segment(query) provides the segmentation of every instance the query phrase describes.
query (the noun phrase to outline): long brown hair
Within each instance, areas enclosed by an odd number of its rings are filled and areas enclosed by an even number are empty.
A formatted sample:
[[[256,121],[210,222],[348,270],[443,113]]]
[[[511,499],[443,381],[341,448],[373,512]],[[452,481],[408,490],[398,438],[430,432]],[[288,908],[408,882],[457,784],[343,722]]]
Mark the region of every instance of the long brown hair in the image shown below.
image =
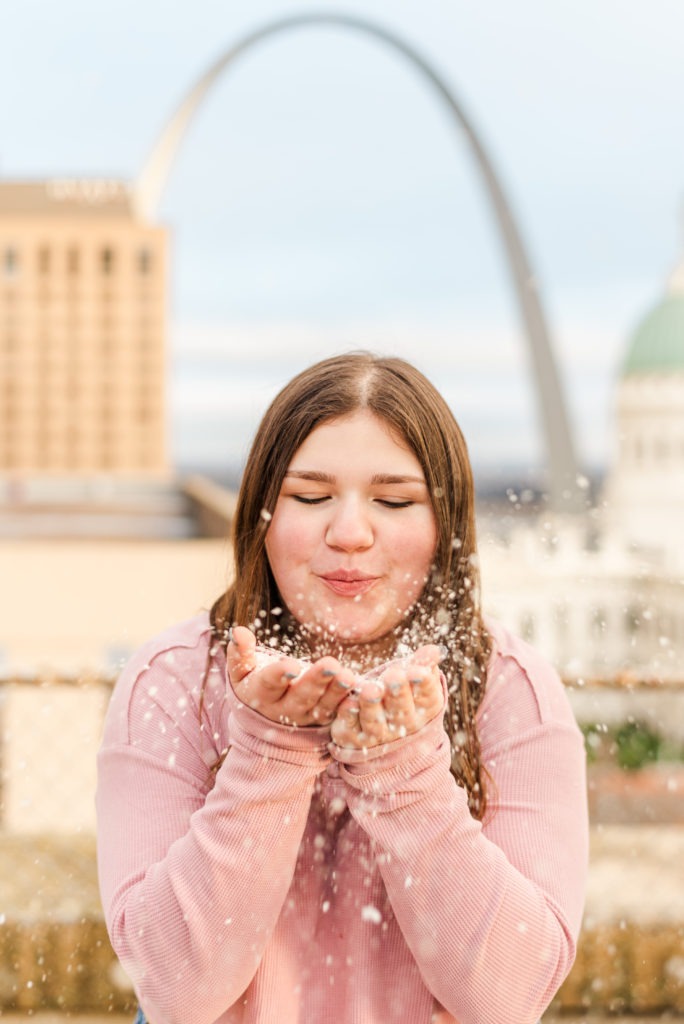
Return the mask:
[[[265,538],[285,474],[297,450],[312,431],[320,424],[365,408],[379,417],[409,446],[421,464],[431,498],[438,536],[432,572],[418,601],[397,633],[397,640],[414,647],[421,643],[442,643],[447,652],[441,666],[448,682],[449,699],[444,721],[452,746],[452,774],[467,790],[472,814],[481,820],[487,804],[475,715],[484,694],[490,641],[481,618],[475,528],[473,479],[465,441],[452,412],[435,387],[414,367],[402,359],[355,352],[326,359],[299,373],[279,392],[262,419],[246,463],[233,523],[234,581],[212,607],[210,615],[215,644],[226,644],[231,625],[249,625],[262,643],[293,644],[281,611],[282,604],[267,560]]]

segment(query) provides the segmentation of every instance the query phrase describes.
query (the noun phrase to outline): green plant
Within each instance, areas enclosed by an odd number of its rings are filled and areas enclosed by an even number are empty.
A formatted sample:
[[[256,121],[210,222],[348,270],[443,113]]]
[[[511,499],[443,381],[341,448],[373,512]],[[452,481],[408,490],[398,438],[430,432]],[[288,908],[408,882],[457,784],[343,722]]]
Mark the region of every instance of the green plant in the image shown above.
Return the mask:
[[[624,724],[614,734],[617,761],[621,768],[628,770],[637,770],[648,764],[658,760],[663,738],[648,726],[643,723],[632,721]]]
[[[617,762],[620,768],[629,771],[636,770],[655,762],[675,762],[684,761],[684,745],[675,739],[662,736],[660,732],[643,722],[630,720],[609,728],[607,724],[597,723],[582,723],[580,727],[584,737],[588,764]]]

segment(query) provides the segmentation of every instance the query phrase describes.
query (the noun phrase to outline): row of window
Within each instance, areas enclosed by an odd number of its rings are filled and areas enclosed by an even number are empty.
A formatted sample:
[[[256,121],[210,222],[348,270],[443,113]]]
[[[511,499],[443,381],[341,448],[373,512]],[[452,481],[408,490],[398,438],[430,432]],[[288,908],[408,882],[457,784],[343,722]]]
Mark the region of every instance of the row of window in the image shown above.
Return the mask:
[[[25,316],[27,312],[39,311],[51,316],[83,317],[83,311],[89,308],[121,307],[129,310],[133,304],[141,315],[149,315],[149,311],[163,307],[161,282],[156,280],[131,279],[129,290],[124,290],[123,285],[129,282],[116,279],[100,279],[95,287],[92,281],[81,279],[78,283],[66,278],[68,288],[64,288],[62,279],[52,277],[44,280],[40,279],[33,290],[16,288],[16,284],[6,280],[0,291],[0,311],[6,320],[14,316]]]
[[[661,613],[656,617],[648,610],[636,605],[631,605],[624,609],[610,614],[607,608],[599,606],[588,610],[585,622],[587,633],[597,641],[605,640],[609,625],[620,631],[621,635],[629,639],[640,637],[658,638],[662,637],[673,640],[679,637],[684,638],[684,621],[675,615]],[[538,635],[539,616],[530,609],[520,614],[518,627],[521,637],[528,642],[532,643],[539,639]],[[557,606],[552,612],[557,640],[560,644],[565,638],[568,626],[568,610]]]
[[[118,452],[103,450],[94,454],[90,453],[64,452],[57,456],[36,456],[28,462],[11,450],[4,452],[0,447],[0,471],[5,470],[79,470],[95,471],[101,469],[112,469],[131,470],[137,468],[154,468],[164,461],[158,450],[146,450]]]
[[[662,437],[650,438],[639,437],[629,440],[625,438],[622,442],[622,453],[624,458],[631,459],[640,464],[647,462],[661,463],[673,459],[678,459],[684,457],[684,438],[668,438]]]
[[[2,397],[2,408],[0,408],[0,425],[14,429],[20,424],[38,422],[45,425],[45,429],[52,429],[54,422],[62,423],[67,419],[70,408],[84,395],[67,391],[62,398],[67,399],[59,404],[50,404],[44,400],[38,408],[20,410],[19,406],[14,397],[5,393]],[[127,423],[132,415],[144,423],[160,416],[162,409],[160,404],[149,400],[150,396],[142,392],[132,405],[115,404],[113,401],[101,398],[85,409],[81,406],[78,410],[79,418],[86,414],[90,420],[105,425],[111,422]],[[89,395],[91,402],[95,396]]]
[[[41,442],[30,448],[19,449],[7,443],[0,443],[0,459],[11,462],[14,466],[36,463],[48,464],[54,461],[66,458],[96,461],[104,455],[115,458],[119,461],[124,461],[134,455],[144,454],[147,458],[159,452],[160,445],[146,438],[127,445],[119,445],[107,437],[89,439],[89,444],[78,444],[77,440],[51,444]]]
[[[95,346],[90,339],[87,344],[66,348],[61,346],[49,347],[45,344],[30,347],[26,344],[20,345],[13,339],[0,345],[0,374],[4,376],[12,373],[25,379],[30,378],[30,367],[37,367],[41,374],[51,372],[57,373],[61,370],[68,370],[91,377],[103,363],[103,369],[108,375],[112,373],[152,375],[163,375],[165,364],[163,354],[153,342],[139,342],[135,345],[128,345],[115,338],[100,338]]]
[[[66,372],[41,373],[30,376],[24,374],[20,382],[8,375],[0,383],[0,402],[14,406],[29,404],[36,399],[42,405],[49,398],[54,398],[59,405],[65,396],[89,399],[100,404],[121,404],[138,399],[146,401],[162,396],[165,389],[156,372],[137,366],[132,372],[107,375],[91,373],[78,374],[65,367]]]
[[[91,254],[86,255],[82,250],[76,247],[71,247],[64,250],[57,250],[45,245],[29,255],[21,253],[16,247],[8,246],[4,250],[1,263],[4,276],[10,278],[17,276],[21,271],[23,266],[32,263],[39,275],[49,275],[55,267],[62,267],[68,275],[75,276],[82,272],[84,264],[91,259]],[[133,254],[132,263],[112,246],[103,246],[95,254],[95,266],[103,276],[113,275],[119,269],[130,269],[139,275],[146,276],[153,271],[153,252],[144,246],[140,248]]]
[[[135,338],[121,338],[114,334],[104,335],[94,338],[90,335],[80,337],[72,335],[69,341],[34,336],[31,340],[11,334],[0,338],[0,355],[4,366],[16,367],[27,362],[39,361],[57,366],[69,364],[76,366],[82,365],[95,367],[99,364],[101,356],[119,354],[123,363],[134,367],[136,371],[147,368],[158,374],[164,365],[164,356],[158,339],[147,336]]]

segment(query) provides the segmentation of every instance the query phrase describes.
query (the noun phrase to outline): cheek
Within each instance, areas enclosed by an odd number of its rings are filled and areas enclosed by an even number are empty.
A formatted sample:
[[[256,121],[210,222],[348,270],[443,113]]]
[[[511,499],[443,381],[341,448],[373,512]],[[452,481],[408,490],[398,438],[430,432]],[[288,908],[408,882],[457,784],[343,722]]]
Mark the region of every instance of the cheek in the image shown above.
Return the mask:
[[[434,560],[437,544],[437,533],[433,521],[417,522],[411,531],[404,531],[394,539],[393,548],[396,560],[405,566],[407,571],[411,571],[421,577],[427,575]]]
[[[313,547],[313,539],[310,531],[303,527],[300,521],[292,520],[286,516],[274,515],[273,519],[266,537],[266,553],[273,574],[277,582],[308,563]]]
[[[426,585],[434,559],[436,545],[433,541],[433,531],[429,528],[421,530],[419,527],[410,537],[404,536],[402,542],[395,547],[393,559],[394,563],[393,584],[398,605],[403,606],[410,604],[418,598]]]

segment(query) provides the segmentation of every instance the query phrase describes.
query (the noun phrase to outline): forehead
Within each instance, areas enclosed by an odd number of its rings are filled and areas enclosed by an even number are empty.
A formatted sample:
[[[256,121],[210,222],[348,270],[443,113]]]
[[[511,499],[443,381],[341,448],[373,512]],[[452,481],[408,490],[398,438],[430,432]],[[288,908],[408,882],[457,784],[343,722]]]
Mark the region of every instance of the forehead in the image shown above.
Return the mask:
[[[288,469],[321,468],[318,464],[323,462],[362,467],[368,465],[385,470],[391,468],[396,471],[410,472],[423,476],[419,461],[404,439],[391,429],[387,422],[368,410],[358,410],[350,414],[327,421],[317,427],[309,434],[295,454]]]

